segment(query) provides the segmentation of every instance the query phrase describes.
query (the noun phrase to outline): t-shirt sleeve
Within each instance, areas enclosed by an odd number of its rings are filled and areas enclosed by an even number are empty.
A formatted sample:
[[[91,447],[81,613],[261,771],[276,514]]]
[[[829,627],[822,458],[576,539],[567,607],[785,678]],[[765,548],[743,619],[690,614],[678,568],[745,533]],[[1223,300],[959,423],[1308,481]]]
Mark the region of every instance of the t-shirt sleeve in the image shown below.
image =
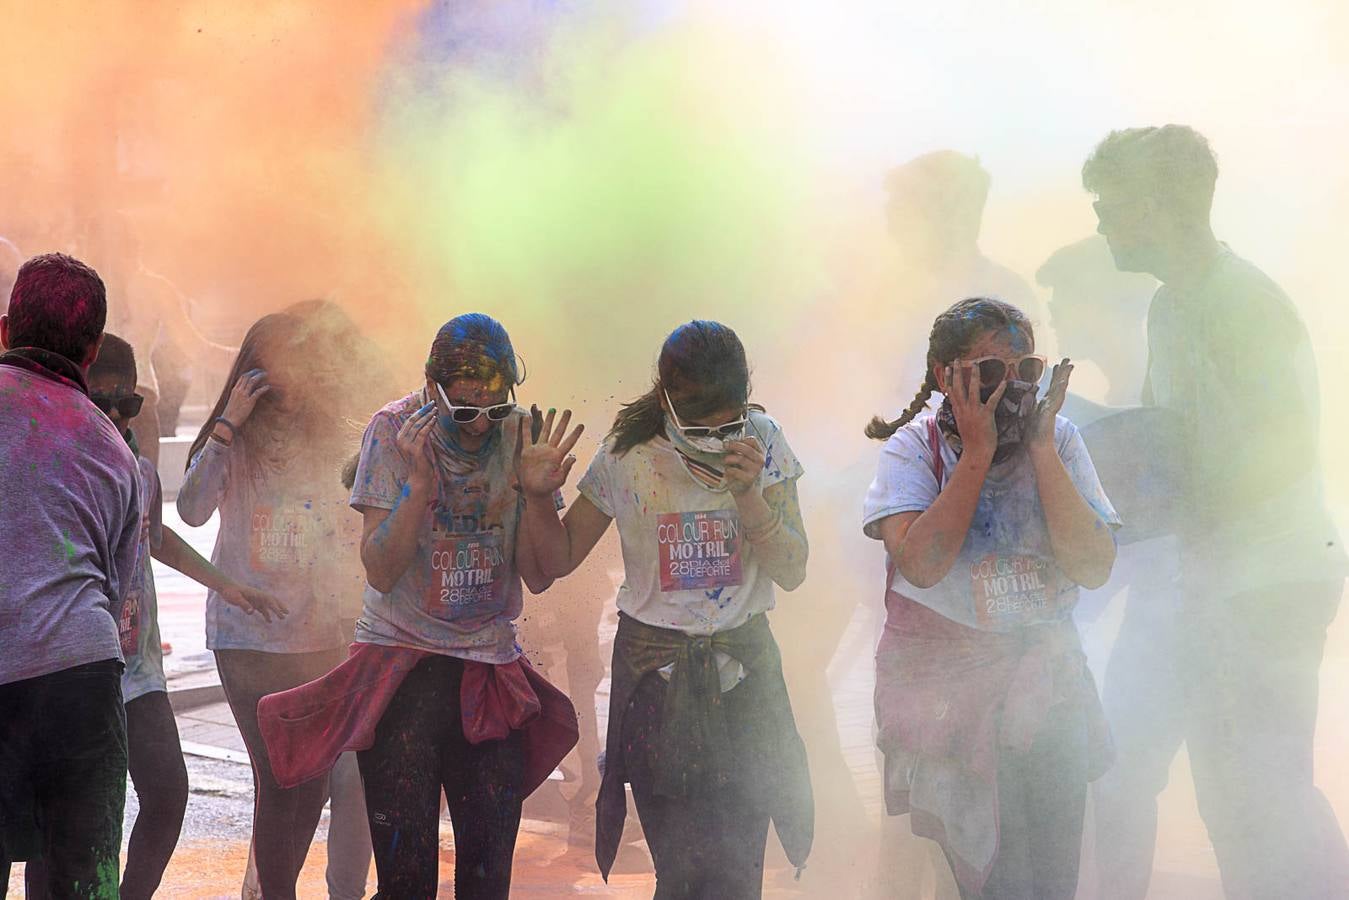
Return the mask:
[[[615,517],[611,491],[612,455],[607,443],[599,448],[584,474],[578,483],[578,492],[589,501],[601,512],[611,518]]]
[[[138,472],[132,470],[130,474],[130,488],[127,492],[127,505],[115,545],[111,576],[112,599],[119,604],[125,599],[126,592],[130,590],[135,583],[139,558],[138,554],[141,528],[141,495]]]
[[[398,423],[390,413],[382,410],[373,418],[364,435],[349,504],[355,508],[366,507],[393,509],[405,483],[410,475],[410,463],[397,446]]]
[[[880,540],[879,522],[895,514],[927,510],[935,501],[940,489],[931,459],[931,450],[917,435],[913,429],[901,428],[882,447],[876,475],[866,494],[863,510],[863,531],[869,537]]]
[[[146,461],[145,471],[153,490],[149,492],[151,506],[149,510],[149,537],[151,549],[159,550],[162,545],[163,526],[162,521],[162,507],[163,503],[162,490],[162,484],[156,469]]]
[[[783,430],[774,422],[768,435],[763,472],[762,487],[766,487],[779,482],[798,479],[805,473],[799,460],[785,438]]]
[[[1057,423],[1057,445],[1058,451],[1071,480],[1081,496],[1112,530],[1121,527],[1122,521],[1104,491],[1087,448],[1077,427],[1065,418],[1059,417]]]

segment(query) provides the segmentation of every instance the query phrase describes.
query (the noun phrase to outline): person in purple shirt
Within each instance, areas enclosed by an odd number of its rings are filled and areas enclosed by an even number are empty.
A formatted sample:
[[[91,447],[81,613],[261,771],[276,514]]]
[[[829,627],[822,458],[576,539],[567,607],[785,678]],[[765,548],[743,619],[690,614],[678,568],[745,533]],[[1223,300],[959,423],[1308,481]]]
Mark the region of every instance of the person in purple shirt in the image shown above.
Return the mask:
[[[119,431],[89,398],[85,373],[98,355],[106,318],[106,290],[97,272],[71,257],[53,253],[31,259],[19,269],[0,331],[0,537],[0,724],[0,884],[7,883],[11,861],[47,858],[47,892],[60,897],[116,897],[127,768],[127,737],[120,681],[124,664],[117,625],[123,596],[135,577],[141,517],[137,462]]]

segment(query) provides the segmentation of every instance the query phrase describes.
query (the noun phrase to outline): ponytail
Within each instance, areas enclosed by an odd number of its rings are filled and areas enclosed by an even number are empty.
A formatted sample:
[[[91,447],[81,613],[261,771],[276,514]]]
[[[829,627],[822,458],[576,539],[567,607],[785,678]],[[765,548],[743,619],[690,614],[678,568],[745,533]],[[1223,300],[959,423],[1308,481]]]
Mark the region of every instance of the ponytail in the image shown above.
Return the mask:
[[[664,431],[664,412],[661,402],[659,386],[654,386],[647,393],[630,402],[624,404],[616,416],[609,435],[613,440],[612,452],[617,456],[621,456],[633,447],[651,440]]]
[[[663,390],[680,399],[680,410],[685,416],[698,417],[729,407],[747,404],[750,396],[749,366],[743,346],[734,331],[721,323],[704,320],[695,320],[679,327],[666,338],[658,358],[654,382],[649,391],[621,408],[609,433],[613,440],[612,453],[617,456],[662,434],[665,426],[665,412],[661,402]]]
[[[342,486],[348,490],[352,490],[354,486],[356,475],[360,460],[360,452],[358,451],[345,460],[339,472],[339,476]]]
[[[923,410],[937,387],[929,370],[914,399],[898,419],[888,422],[880,416],[874,416],[865,429],[865,435],[869,438],[877,440],[886,440]]]

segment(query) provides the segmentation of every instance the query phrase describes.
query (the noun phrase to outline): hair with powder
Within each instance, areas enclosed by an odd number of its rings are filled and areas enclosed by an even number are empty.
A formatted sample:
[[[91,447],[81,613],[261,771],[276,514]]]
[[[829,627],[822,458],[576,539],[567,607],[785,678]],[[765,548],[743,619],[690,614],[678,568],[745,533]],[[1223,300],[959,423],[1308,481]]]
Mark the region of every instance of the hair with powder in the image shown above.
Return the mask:
[[[897,419],[889,421],[879,416],[873,417],[865,430],[866,437],[878,440],[886,440],[921,412],[938,388],[933,372],[936,366],[951,363],[976,343],[981,335],[989,331],[997,331],[1012,326],[1024,331],[1033,339],[1033,329],[1027,316],[1015,306],[994,298],[974,297],[957,302],[937,317],[930,332],[924,377],[919,389],[913,400]]]
[[[667,391],[683,417],[694,419],[731,407],[747,405],[750,392],[750,370],[742,343],[732,329],[715,321],[695,320],[682,325],[669,335],[662,346],[657,365],[657,376],[650,390],[622,407],[618,413],[609,434],[613,441],[613,452],[618,456],[664,432],[664,413],[661,393]]]

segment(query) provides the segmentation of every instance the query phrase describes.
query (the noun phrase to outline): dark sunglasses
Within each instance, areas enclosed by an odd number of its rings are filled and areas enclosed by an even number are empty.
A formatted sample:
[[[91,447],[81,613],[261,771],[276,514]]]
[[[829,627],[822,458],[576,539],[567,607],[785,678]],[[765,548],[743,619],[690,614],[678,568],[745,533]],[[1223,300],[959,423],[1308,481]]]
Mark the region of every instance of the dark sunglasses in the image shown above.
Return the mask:
[[[96,407],[106,415],[110,415],[115,408],[122,419],[130,419],[136,417],[142,409],[144,398],[140,394],[122,395],[111,395],[91,394],[90,398]]]
[[[1010,367],[1015,373],[1017,380],[1035,384],[1042,378],[1047,366],[1047,358],[1037,355],[1028,355],[1009,359],[998,357],[983,357],[967,361],[978,368],[981,387],[995,387],[1004,380]]]

